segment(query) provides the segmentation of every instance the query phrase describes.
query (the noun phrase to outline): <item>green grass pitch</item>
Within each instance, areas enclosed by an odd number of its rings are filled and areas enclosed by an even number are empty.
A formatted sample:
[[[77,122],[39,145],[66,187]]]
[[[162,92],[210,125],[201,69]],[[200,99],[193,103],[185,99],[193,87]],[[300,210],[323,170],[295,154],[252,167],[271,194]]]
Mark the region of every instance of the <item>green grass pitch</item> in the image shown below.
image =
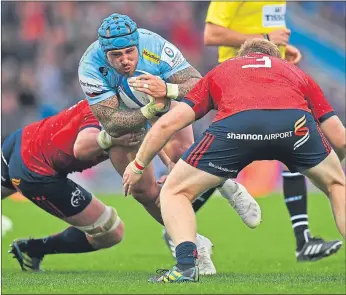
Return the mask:
[[[161,285],[148,283],[147,278],[154,273],[157,268],[170,268],[173,264],[173,260],[161,237],[162,229],[133,199],[119,196],[100,198],[107,204],[115,206],[125,223],[125,239],[121,244],[110,249],[84,254],[53,255],[45,257],[43,267],[45,271],[40,273],[21,272],[18,264],[7,252],[9,243],[15,238],[32,236],[40,237],[63,230],[66,226],[63,222],[55,219],[28,202],[16,202],[9,199],[2,202],[2,213],[12,219],[14,228],[2,238],[2,290],[3,294],[24,293],[54,293],[71,294],[86,293],[90,294],[103,293],[111,294],[120,293],[158,294],[171,293],[189,294],[244,293],[251,294],[262,293],[308,293],[312,294],[339,293],[345,294],[345,245],[335,255],[313,263],[297,263],[294,256],[295,242],[287,211],[281,195],[277,194],[258,200],[262,209],[263,220],[259,228],[252,230],[246,227],[224,199],[214,196],[198,214],[198,225],[200,233],[210,238],[214,244],[214,260],[218,273],[215,277],[201,277],[199,284],[173,284]],[[334,223],[329,203],[326,198],[319,194],[310,194],[309,199],[310,226],[312,233],[327,239],[341,238]]]

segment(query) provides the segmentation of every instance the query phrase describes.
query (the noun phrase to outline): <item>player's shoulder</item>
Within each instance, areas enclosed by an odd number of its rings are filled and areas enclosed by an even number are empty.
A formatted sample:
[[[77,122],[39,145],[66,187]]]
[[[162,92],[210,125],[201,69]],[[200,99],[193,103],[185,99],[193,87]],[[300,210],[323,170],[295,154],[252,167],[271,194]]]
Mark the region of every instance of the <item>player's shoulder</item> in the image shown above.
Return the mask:
[[[139,33],[140,42],[139,43],[139,48],[141,55],[142,53],[143,58],[158,62],[156,63],[159,63],[161,54],[165,43],[168,41],[163,38],[163,37],[156,33],[146,29],[140,28],[142,29],[138,29]]]
[[[95,41],[88,47],[80,60],[79,67],[80,70],[84,70],[92,68],[99,66],[100,67],[105,65],[106,64],[106,60],[103,52],[99,45],[99,41]]]

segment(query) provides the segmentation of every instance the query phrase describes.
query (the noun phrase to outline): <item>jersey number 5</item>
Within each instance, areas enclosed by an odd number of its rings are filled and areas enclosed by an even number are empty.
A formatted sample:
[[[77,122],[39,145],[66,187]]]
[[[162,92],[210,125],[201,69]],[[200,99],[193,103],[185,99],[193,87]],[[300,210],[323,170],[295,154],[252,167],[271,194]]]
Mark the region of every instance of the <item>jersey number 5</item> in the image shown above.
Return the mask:
[[[272,63],[270,58],[267,56],[263,56],[262,58],[256,59],[256,62],[261,62],[257,64],[255,64],[243,65],[242,68],[270,68],[272,67]],[[263,62],[265,63],[262,63]]]

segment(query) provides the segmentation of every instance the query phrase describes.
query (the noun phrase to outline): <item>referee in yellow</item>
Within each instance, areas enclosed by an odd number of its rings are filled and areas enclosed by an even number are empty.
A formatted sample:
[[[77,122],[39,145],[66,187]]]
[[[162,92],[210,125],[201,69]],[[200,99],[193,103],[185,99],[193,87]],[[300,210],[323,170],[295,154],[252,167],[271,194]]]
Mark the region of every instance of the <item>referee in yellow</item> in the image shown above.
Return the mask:
[[[205,45],[214,46],[218,46],[218,59],[220,63],[230,58],[235,57],[240,46],[247,40],[255,38],[261,38],[269,40],[276,44],[280,49],[283,58],[296,65],[301,59],[301,54],[298,49],[289,44],[290,31],[286,26],[285,20],[286,8],[286,1],[263,2],[253,1],[223,2],[213,2],[212,0],[208,9],[204,34],[204,41]],[[342,242],[338,240],[327,242],[320,238],[315,238],[311,236],[308,226],[307,203],[307,189],[304,176],[298,173],[290,173],[287,168],[282,172],[283,178],[283,187],[285,202],[289,212],[297,243],[296,248],[296,255],[297,261],[314,261],[328,256],[336,252],[340,247]]]

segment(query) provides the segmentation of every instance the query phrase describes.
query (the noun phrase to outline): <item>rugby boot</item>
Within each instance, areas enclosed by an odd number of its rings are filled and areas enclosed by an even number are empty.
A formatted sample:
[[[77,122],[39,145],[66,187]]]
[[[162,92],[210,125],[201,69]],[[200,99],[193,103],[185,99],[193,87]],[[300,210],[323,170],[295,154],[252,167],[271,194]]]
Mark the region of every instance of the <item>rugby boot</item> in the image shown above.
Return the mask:
[[[199,234],[197,234],[196,241],[197,250],[198,254],[198,261],[199,275],[212,275],[216,274],[216,269],[213,262],[211,258],[213,245],[211,241],[207,238]]]
[[[308,240],[304,245],[300,251],[296,251],[296,257],[298,262],[311,261],[315,261],[329,256],[336,253],[341,247],[343,242],[339,240],[334,240],[329,242],[325,241],[321,238],[317,237],[313,237]]]
[[[185,270],[182,270],[177,267],[179,266],[172,266],[174,267],[170,270],[166,269],[159,269],[156,271],[156,275],[150,278],[149,278],[148,282],[157,283],[185,283],[198,282],[199,280],[199,271],[198,266],[194,266]]]
[[[196,243],[197,249],[199,256],[198,260],[199,268],[199,274],[202,275],[212,275],[216,274],[216,269],[213,262],[211,258],[213,245],[211,241],[207,238],[197,233],[196,238]],[[163,237],[173,257],[175,258],[175,246],[172,240],[166,231],[165,229],[163,232]]]
[[[246,225],[251,228],[255,228],[262,222],[261,215],[261,209],[255,199],[251,196],[243,185],[237,183],[238,188],[236,192],[232,191],[224,187],[218,188],[222,196],[227,199],[229,203],[234,209],[238,214]]]
[[[43,259],[44,256],[39,255],[35,254],[31,251],[30,250],[28,244],[29,239],[20,239],[13,241],[14,242],[10,245],[10,249],[8,252],[13,254],[13,258],[17,260],[21,267],[22,271],[42,271],[41,267],[41,263]]]

